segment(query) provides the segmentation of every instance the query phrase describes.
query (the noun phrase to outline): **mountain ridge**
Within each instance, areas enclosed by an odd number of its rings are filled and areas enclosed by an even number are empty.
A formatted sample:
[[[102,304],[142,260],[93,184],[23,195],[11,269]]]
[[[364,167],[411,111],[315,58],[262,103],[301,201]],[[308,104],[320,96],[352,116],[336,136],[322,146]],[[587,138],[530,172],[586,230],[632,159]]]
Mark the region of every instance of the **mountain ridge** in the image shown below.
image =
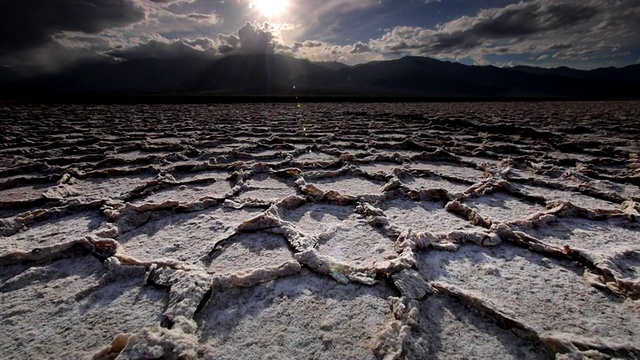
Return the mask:
[[[289,96],[382,96],[512,98],[538,97],[547,98],[633,98],[640,99],[640,65],[631,65],[621,68],[602,68],[591,70],[579,70],[563,67],[551,69],[527,66],[500,68],[493,66],[472,66],[425,57],[409,56],[394,60],[378,61],[351,66],[338,63],[318,63],[277,54],[236,54],[213,60],[200,57],[186,57],[167,59],[135,59],[118,62],[87,62],[58,73],[22,79],[5,67],[0,74],[0,93],[3,98],[37,96],[92,94],[119,95],[151,94],[155,95],[214,96],[261,96],[266,97]]]

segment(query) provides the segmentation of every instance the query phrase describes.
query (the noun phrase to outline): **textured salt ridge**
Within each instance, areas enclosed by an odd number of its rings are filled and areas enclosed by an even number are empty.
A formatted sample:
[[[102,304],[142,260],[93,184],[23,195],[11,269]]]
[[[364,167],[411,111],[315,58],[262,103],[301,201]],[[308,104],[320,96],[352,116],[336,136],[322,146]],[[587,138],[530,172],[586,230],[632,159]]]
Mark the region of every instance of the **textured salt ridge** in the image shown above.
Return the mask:
[[[527,230],[577,218],[600,222],[614,222],[623,227],[635,222],[638,214],[638,191],[624,184],[638,184],[637,174],[619,167],[637,164],[629,152],[593,149],[603,144],[595,140],[571,140],[552,131],[540,131],[514,124],[483,124],[454,117],[446,121],[414,114],[399,117],[408,125],[398,136],[365,131],[352,124],[347,134],[365,133],[376,140],[347,142],[346,148],[336,145],[338,137],[323,132],[312,136],[306,131],[265,138],[265,134],[276,129],[255,128],[239,132],[228,122],[209,129],[215,135],[176,142],[116,132],[131,143],[119,146],[114,140],[101,141],[99,133],[91,139],[53,141],[31,152],[1,151],[2,156],[15,156],[14,165],[0,170],[2,191],[32,184],[50,184],[40,198],[2,203],[2,208],[39,208],[2,218],[1,231],[7,240],[26,228],[37,229],[40,223],[88,210],[101,213],[102,225],[87,233],[86,239],[0,254],[1,266],[38,266],[59,258],[78,258],[90,253],[105,264],[104,280],[139,276],[142,269],[147,283],[168,289],[168,302],[159,325],[115,336],[114,341],[96,354],[96,358],[201,357],[204,353],[198,341],[198,323],[193,319],[207,305],[210,296],[225,289],[252,288],[284,278],[292,278],[309,270],[340,284],[389,287],[400,296],[387,298],[390,321],[379,329],[370,350],[378,358],[424,358],[435,351],[445,355],[449,339],[444,334],[439,349],[420,336],[430,323],[422,314],[430,314],[442,304],[447,311],[478,311],[497,324],[496,333],[508,328],[511,346],[490,355],[519,357],[513,350],[528,351],[531,358],[546,356],[531,349],[527,343],[547,350],[546,355],[569,354],[596,357],[603,354],[633,358],[640,356],[636,344],[610,341],[567,333],[543,333],[479,293],[423,275],[418,257],[434,251],[456,251],[466,244],[503,248],[505,242],[560,261],[572,261],[587,267],[583,279],[594,288],[628,302],[638,298],[638,278],[632,267],[638,263],[638,246],[617,249],[611,256],[569,245],[557,245],[528,234]],[[127,247],[118,243],[122,236],[149,223],[185,214],[225,208],[263,210],[260,214],[227,229],[200,257],[189,261],[170,259],[138,259],[127,254]],[[353,213],[388,240],[396,255],[365,266],[322,254],[322,242],[334,232],[315,234],[300,230],[295,222],[284,221],[289,211],[318,203],[354,208]],[[279,263],[227,273],[210,273],[206,265],[217,250],[225,254],[225,243],[245,234],[268,234],[284,238],[288,247]],[[395,225],[385,214],[384,204],[427,203],[471,224],[473,230],[427,231]],[[74,189],[79,180],[128,176],[143,175],[148,178],[135,186],[102,199],[91,198]],[[167,190],[228,180],[230,191],[192,200],[144,201]],[[501,220],[500,213],[475,205],[498,195],[516,204],[520,201],[539,206],[538,212]],[[264,188],[251,186],[252,179],[264,178],[287,182],[296,195],[273,199],[241,198],[241,194]],[[521,188],[520,184],[571,192],[611,204],[613,208],[582,207]],[[184,175],[222,171],[229,176],[176,181]],[[585,154],[582,160],[549,157],[546,152],[556,150]],[[226,136],[247,137],[255,145],[235,146]],[[414,188],[411,179],[426,179],[444,185]],[[85,156],[64,156],[59,149],[81,152],[83,147],[96,154]],[[437,134],[431,138],[403,135],[427,128]],[[491,145],[503,139],[499,136],[511,136],[517,145]],[[375,164],[395,164],[382,171],[361,170]],[[159,153],[146,156],[118,157],[132,151]],[[467,143],[450,140],[452,130],[462,139],[469,133]],[[348,116],[390,117],[366,112],[344,115]],[[14,135],[6,135],[7,144],[21,144]],[[446,327],[459,328],[458,320],[448,318]],[[114,146],[115,150],[101,155],[101,148]],[[547,142],[532,147],[528,140]],[[487,157],[485,162],[471,161],[479,156]],[[273,154],[254,155],[274,148]],[[479,137],[478,132],[499,135]],[[626,163],[610,156],[630,159]],[[42,135],[30,128],[36,139]],[[167,131],[153,128],[148,133]],[[456,300],[465,305],[457,309]],[[373,126],[385,127],[380,121]]]

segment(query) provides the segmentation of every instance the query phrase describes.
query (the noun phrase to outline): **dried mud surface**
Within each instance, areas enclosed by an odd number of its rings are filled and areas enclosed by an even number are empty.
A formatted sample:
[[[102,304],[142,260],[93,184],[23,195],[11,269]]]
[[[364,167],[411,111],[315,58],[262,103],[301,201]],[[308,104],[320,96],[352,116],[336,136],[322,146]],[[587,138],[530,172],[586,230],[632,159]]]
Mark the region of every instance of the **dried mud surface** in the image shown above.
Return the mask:
[[[2,105],[0,114],[0,352],[5,359],[62,358],[111,359],[472,359],[640,359],[640,102],[566,103],[390,104],[42,106]]]

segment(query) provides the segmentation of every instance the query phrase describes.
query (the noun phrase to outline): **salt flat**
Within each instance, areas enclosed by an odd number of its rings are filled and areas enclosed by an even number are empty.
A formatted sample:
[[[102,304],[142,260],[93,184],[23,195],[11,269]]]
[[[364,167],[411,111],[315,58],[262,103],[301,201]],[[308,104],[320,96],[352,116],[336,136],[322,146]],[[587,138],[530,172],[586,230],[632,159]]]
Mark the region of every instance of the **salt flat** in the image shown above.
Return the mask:
[[[544,102],[540,103],[363,104],[111,105],[1,105],[0,112],[0,351],[3,358],[186,359],[428,359],[580,359],[640,358],[640,102]]]

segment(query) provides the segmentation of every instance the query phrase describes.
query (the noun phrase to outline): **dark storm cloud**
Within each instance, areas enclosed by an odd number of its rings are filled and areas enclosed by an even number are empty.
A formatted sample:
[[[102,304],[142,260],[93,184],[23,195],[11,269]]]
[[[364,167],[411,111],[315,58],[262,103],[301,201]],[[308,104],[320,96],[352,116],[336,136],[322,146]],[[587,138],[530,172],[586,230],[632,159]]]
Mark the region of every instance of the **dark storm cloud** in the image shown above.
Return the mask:
[[[275,42],[276,38],[273,33],[269,29],[269,25],[267,24],[263,27],[257,26],[247,21],[241,28],[237,30],[237,34],[220,34],[218,37],[218,51],[222,54],[228,54],[233,52],[250,53],[273,53],[276,46]]]
[[[512,39],[516,40],[543,33],[568,28],[580,23],[591,19],[599,13],[599,3],[581,3],[573,1],[557,2],[543,0],[528,2],[522,2],[501,8],[481,10],[475,17],[462,17],[448,23],[433,31],[420,31],[416,36],[422,41],[413,44],[406,41],[399,41],[388,48],[392,52],[420,49],[425,53],[435,53],[454,50],[467,50],[478,47],[490,41]]]
[[[218,36],[218,40],[223,44],[230,46],[234,48],[238,47],[240,43],[240,39],[236,35],[230,34],[221,34]]]
[[[508,5],[500,8],[481,9],[475,16],[463,16],[431,28],[412,26],[396,26],[380,37],[369,41],[369,56],[379,55],[388,58],[406,55],[432,56],[440,58],[471,59],[478,64],[487,64],[486,56],[526,56],[530,59],[561,59],[575,61],[589,61],[602,63],[624,55],[637,48],[640,31],[640,2],[636,0],[530,0]],[[367,54],[367,49],[361,46],[358,55]]]
[[[192,57],[211,56],[214,54],[203,49],[212,42],[208,39],[196,39],[188,43],[181,41],[175,41],[171,42],[154,40],[132,47],[120,50],[114,50],[107,53],[109,55],[116,58],[128,60],[133,59],[145,59],[149,58],[158,59],[169,59],[183,57]]]
[[[234,53],[269,53],[274,51],[275,46],[273,34],[268,30],[268,24],[263,28],[247,22],[241,28],[237,30],[237,34],[220,34],[214,39],[202,37],[191,40],[185,39],[170,41],[164,38],[152,40],[126,48],[109,51],[106,54],[115,58],[128,60],[133,59],[153,58],[158,59],[167,59],[183,57],[212,57]]]
[[[274,46],[275,46],[273,42],[274,38],[273,34],[267,30],[256,26],[250,23],[247,23],[238,30],[238,36],[240,43],[240,48],[243,52],[256,53],[264,53],[273,52]]]
[[[306,40],[308,41],[300,42],[295,42],[293,48],[297,49],[305,47],[312,48],[321,47],[325,45],[323,42],[319,41]]]
[[[231,34],[220,34],[218,37],[218,43],[217,51],[222,54],[228,54],[234,51],[238,47],[240,42],[239,38],[235,35]]]
[[[362,53],[371,52],[371,48],[368,45],[361,42],[358,42],[353,45],[353,49],[349,52],[353,54],[359,53]]]
[[[590,19],[596,15],[598,10],[594,5],[575,3],[565,3],[534,2],[530,3],[521,3],[494,11],[481,12],[473,25],[466,29],[461,29],[463,34],[476,37],[493,38],[506,38],[523,36],[569,27],[576,23]]]
[[[97,33],[106,29],[125,26],[142,20],[145,16],[145,11],[141,5],[127,0],[95,0],[91,1],[75,0],[4,0],[0,5],[0,55],[22,50],[46,44],[52,40],[53,36],[63,31],[75,31],[87,33]]]

